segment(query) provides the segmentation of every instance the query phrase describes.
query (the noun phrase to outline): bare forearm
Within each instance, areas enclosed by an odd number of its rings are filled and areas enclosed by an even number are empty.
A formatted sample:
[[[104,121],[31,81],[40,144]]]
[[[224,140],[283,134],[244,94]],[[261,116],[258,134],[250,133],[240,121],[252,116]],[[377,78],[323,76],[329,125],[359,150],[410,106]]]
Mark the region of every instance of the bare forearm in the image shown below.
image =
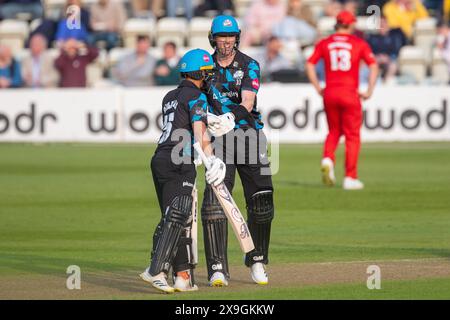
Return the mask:
[[[203,122],[199,121],[197,121],[193,123],[194,142],[199,142],[206,155],[209,156],[213,154],[213,152],[211,144],[210,137],[206,130],[206,126]]]
[[[312,63],[307,63],[306,66],[306,72],[309,79],[311,83],[314,87],[316,90],[316,91],[320,93],[322,89],[320,85],[319,78],[318,80],[317,74],[315,69],[315,65],[311,64]]]
[[[378,75],[378,65],[375,63],[369,66],[370,75],[369,73],[368,90],[369,93],[373,93],[377,81]]]
[[[241,105],[245,107],[249,113],[250,112],[251,112],[254,106],[255,99],[257,94],[251,91],[246,90],[242,92],[242,100]]]

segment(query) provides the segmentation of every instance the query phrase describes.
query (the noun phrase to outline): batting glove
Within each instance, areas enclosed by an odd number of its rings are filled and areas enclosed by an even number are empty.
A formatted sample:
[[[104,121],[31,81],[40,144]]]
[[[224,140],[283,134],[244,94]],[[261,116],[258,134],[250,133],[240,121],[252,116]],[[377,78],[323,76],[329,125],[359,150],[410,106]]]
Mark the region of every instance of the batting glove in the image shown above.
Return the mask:
[[[226,172],[226,167],[223,161],[220,159],[214,156],[210,156],[208,159],[210,165],[209,169],[207,169],[205,176],[207,183],[216,186],[223,182]]]
[[[208,113],[207,119],[208,123],[208,130],[213,136],[218,137],[222,136],[234,129],[235,125],[235,119],[234,115],[230,112],[219,116],[217,116],[213,114]]]

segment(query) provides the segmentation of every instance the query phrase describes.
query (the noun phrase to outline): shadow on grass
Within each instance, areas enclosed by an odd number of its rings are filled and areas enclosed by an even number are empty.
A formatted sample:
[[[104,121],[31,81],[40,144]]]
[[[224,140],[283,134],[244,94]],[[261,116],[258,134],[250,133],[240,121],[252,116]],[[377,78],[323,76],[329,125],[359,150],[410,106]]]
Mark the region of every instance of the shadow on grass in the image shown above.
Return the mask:
[[[126,292],[135,293],[155,293],[139,279],[139,273],[143,271],[142,267],[85,260],[76,259],[76,263],[81,269],[82,281],[98,286],[111,288]],[[62,284],[68,276],[66,272],[67,267],[74,264],[74,260],[35,255],[15,254],[6,254],[2,253],[0,256],[0,266],[23,272],[62,278]]]
[[[277,187],[278,186],[288,186],[305,188],[324,189],[328,189],[330,188],[325,186],[321,183],[318,183],[304,182],[289,180],[276,180]]]

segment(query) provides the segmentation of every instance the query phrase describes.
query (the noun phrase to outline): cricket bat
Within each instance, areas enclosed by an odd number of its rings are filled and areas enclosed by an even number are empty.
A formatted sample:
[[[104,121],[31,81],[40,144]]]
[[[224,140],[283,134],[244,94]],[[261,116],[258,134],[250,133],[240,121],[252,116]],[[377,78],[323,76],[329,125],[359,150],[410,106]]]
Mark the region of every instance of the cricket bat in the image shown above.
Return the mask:
[[[192,244],[193,264],[197,265],[198,261],[198,208],[198,191],[196,187],[196,183],[194,183],[194,186],[192,192],[193,201],[192,206],[192,223],[190,232],[191,234]]]
[[[211,185],[212,189],[220,203],[227,217],[239,242],[242,251],[245,253],[252,251],[255,247],[247,225],[243,216],[236,204],[225,184],[223,182],[217,186]],[[198,142],[193,145],[194,148],[200,156],[207,169],[210,167],[210,163]]]

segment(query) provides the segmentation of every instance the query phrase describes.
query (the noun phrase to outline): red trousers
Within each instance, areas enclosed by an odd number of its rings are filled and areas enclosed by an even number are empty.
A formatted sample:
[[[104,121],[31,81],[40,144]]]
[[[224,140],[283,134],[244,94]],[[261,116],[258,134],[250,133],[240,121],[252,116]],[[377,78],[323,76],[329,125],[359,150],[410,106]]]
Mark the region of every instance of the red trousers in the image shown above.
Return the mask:
[[[328,88],[324,90],[324,104],[329,130],[324,147],[323,157],[329,157],[335,164],[335,153],[341,136],[344,135],[345,139],[345,165],[346,177],[357,178],[357,167],[360,148],[360,130],[362,123],[362,108],[360,99],[357,91],[343,88]]]

